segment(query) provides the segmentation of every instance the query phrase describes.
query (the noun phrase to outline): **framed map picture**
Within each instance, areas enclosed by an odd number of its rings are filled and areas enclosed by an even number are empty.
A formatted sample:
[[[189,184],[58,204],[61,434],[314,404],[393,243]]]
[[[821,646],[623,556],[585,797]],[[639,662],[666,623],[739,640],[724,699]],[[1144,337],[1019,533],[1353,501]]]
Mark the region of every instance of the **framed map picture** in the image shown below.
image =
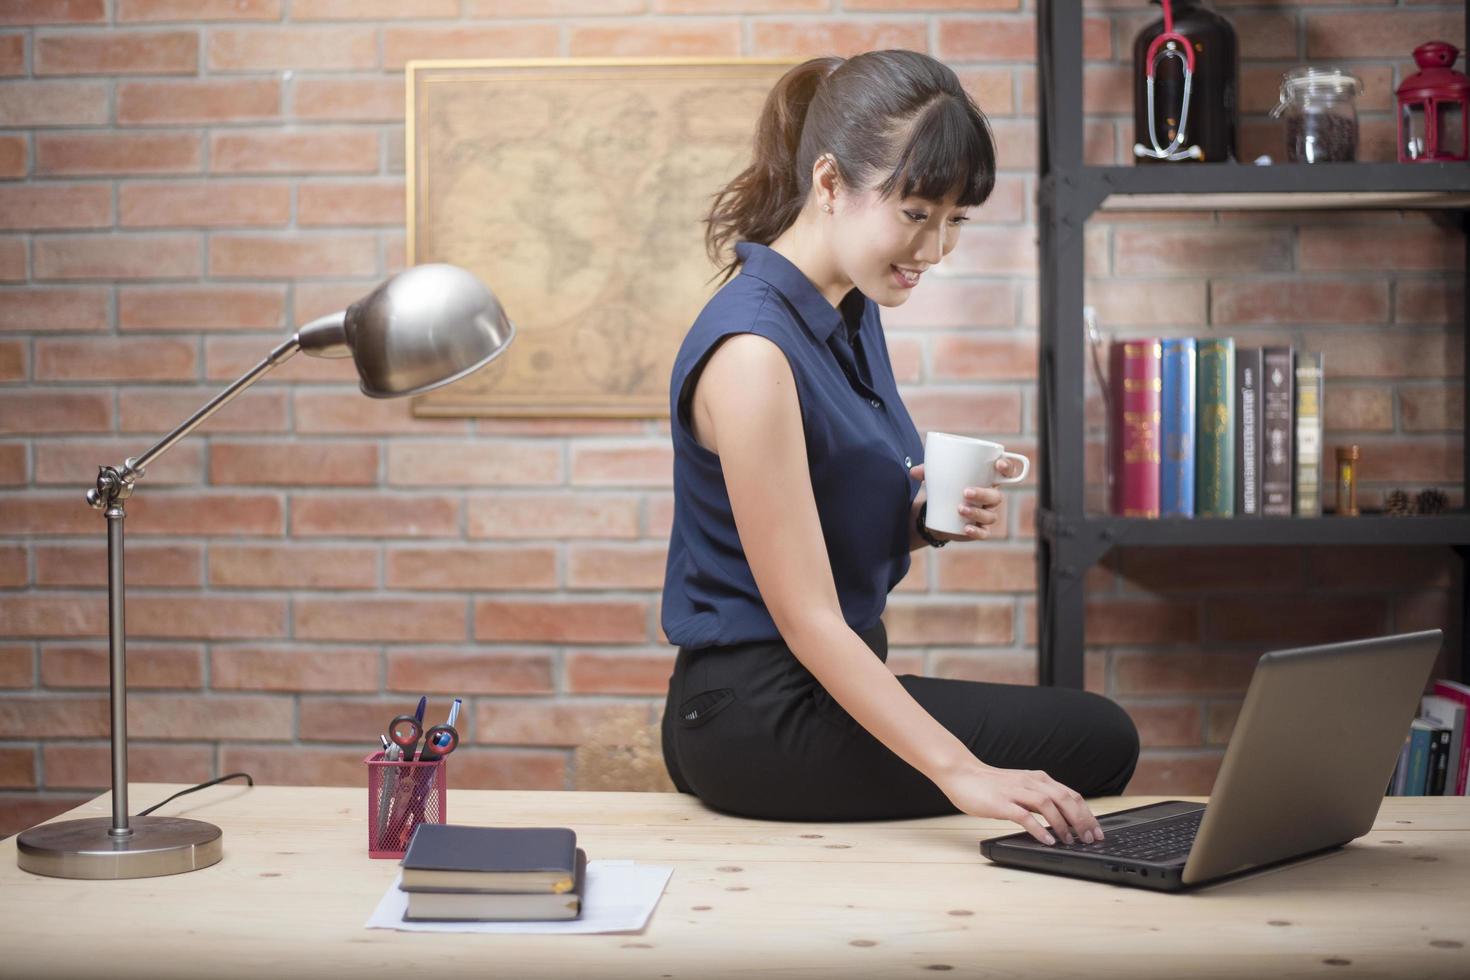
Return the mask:
[[[668,379],[682,337],[714,291],[717,268],[706,255],[703,221],[717,192],[751,162],[758,113],[775,82],[795,63],[787,59],[622,59],[411,61],[407,67],[408,262],[450,262],[474,272],[498,297],[518,332],[509,350],[477,374],[414,399],[415,416],[668,417]]]

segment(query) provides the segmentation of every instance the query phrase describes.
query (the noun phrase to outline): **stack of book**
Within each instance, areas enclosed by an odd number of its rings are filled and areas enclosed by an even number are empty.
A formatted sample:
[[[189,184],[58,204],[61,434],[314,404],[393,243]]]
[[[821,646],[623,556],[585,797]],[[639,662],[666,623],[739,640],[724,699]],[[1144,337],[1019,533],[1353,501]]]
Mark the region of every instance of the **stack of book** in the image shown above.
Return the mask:
[[[409,896],[404,920],[491,921],[565,920],[579,918],[585,886],[587,856],[576,844],[575,832],[567,828],[494,828],[422,823],[416,830],[403,859],[400,887]]]
[[[1467,776],[1470,772],[1470,746],[1466,746],[1466,724],[1470,709],[1470,685],[1446,680],[1435,681],[1431,694],[1422,697],[1420,715],[1412,722],[1387,791],[1388,796],[1467,796]]]
[[[1109,378],[1111,507],[1114,515],[1137,517],[1321,516],[1322,509],[1322,354],[1296,352],[1289,346],[1237,348],[1233,338],[1146,338],[1112,343]]]

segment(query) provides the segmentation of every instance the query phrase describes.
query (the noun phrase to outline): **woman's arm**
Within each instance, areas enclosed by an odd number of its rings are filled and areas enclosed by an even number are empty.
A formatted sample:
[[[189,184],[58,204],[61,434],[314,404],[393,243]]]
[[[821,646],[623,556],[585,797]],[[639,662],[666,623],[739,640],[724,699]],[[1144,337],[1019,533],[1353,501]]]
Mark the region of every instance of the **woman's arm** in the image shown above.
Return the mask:
[[[739,334],[725,341],[711,356],[696,384],[694,411],[705,437],[720,459],[740,539],[760,593],[783,639],[806,668],[855,720],[908,763],[937,782],[944,771],[975,760],[965,745],[924,710],[843,619],[812,490],[798,396],[788,362],[776,344],[755,334]]]

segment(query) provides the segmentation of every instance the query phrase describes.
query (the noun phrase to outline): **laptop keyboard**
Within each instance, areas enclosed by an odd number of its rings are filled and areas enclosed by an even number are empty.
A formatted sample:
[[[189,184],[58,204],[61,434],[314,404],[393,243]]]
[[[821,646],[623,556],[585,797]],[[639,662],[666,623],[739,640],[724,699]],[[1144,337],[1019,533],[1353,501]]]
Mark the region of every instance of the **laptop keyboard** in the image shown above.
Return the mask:
[[[1100,843],[1088,845],[1078,839],[1071,845],[1057,845],[1067,849],[1115,857],[1157,861],[1173,859],[1188,853],[1198,832],[1204,814],[1202,810],[1139,826],[1107,830],[1105,839]]]

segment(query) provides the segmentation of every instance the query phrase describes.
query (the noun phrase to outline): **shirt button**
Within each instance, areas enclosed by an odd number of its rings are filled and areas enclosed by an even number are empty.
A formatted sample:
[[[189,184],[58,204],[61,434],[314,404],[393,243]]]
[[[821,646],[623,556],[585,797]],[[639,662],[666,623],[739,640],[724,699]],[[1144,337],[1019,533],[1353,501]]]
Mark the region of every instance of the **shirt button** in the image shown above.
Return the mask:
[[[881,404],[880,400],[876,399],[871,399],[871,405],[876,408],[880,408]]]
[[[905,466],[911,468],[913,464],[910,456],[905,456],[904,461]]]

